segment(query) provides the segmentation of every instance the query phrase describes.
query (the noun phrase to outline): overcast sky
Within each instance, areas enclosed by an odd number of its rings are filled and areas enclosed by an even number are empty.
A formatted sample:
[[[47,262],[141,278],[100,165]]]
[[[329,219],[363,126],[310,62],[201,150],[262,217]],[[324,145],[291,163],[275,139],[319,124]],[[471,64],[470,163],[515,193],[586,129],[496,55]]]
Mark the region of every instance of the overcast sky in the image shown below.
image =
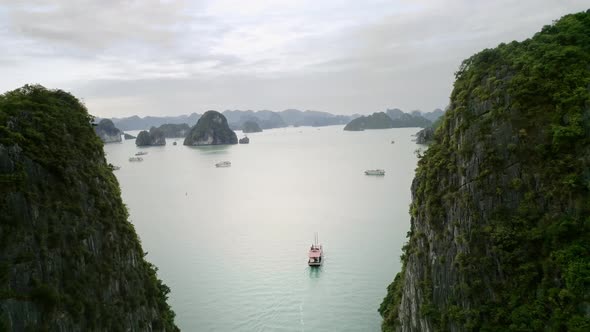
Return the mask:
[[[320,110],[337,114],[370,113],[396,107],[409,111],[415,109],[427,111],[447,105],[455,72],[463,59],[486,47],[493,47],[502,42],[525,39],[563,15],[589,9],[589,0],[545,0],[495,1],[459,0],[432,1],[408,0],[289,0],[228,0],[194,1],[40,0],[24,1],[0,0],[0,91],[11,90],[30,82],[70,91],[85,102],[92,114],[104,117],[118,117],[134,115],[176,115],[215,109],[283,110],[289,108]]]

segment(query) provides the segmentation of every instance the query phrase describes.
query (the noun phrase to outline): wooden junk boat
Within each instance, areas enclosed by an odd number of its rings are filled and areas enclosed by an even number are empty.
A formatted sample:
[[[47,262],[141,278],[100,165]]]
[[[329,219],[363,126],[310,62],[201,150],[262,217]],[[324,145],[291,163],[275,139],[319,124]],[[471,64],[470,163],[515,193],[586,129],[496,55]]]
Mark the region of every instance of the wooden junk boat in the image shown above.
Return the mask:
[[[324,260],[322,245],[318,243],[318,237],[317,233],[315,234],[314,235],[314,242],[311,246],[308,256],[308,265],[311,266],[321,266]]]

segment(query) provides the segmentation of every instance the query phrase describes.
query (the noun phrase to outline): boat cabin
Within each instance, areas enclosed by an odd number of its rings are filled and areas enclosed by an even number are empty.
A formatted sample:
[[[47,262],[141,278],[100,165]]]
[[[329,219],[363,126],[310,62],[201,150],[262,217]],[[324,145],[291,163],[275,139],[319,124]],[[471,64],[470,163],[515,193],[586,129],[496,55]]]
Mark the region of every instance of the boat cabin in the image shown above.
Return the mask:
[[[312,244],[309,253],[308,265],[311,266],[320,266],[323,262],[323,256],[322,245]]]

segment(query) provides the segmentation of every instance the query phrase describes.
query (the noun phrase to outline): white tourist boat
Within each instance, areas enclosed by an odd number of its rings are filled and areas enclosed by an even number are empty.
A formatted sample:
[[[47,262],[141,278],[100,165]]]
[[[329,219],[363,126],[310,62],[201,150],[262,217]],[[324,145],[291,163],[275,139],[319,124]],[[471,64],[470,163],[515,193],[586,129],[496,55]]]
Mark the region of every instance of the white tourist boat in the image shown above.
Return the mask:
[[[219,162],[214,165],[217,167],[229,167],[231,166],[231,162],[229,161],[221,161],[223,162]]]
[[[365,173],[367,175],[377,175],[381,176],[385,175],[385,171],[382,169],[375,169],[373,170],[366,170]]]
[[[146,155],[149,153],[145,151],[141,151],[139,152],[138,152],[134,155],[137,156]]]
[[[139,157],[130,157],[129,160],[131,162],[138,162],[143,161],[143,158]]]

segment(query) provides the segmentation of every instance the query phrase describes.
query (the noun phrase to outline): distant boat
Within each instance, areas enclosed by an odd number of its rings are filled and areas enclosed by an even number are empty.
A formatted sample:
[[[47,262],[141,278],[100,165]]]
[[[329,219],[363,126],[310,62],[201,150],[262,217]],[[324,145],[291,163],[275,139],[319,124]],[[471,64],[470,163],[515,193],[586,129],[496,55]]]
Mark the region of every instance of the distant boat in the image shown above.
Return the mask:
[[[377,175],[381,176],[385,175],[385,171],[381,169],[375,169],[373,170],[366,170],[365,173],[367,175]]]
[[[143,158],[139,157],[130,157],[129,160],[131,162],[138,162],[143,161]]]
[[[229,167],[231,166],[231,162],[227,161],[221,161],[223,162],[219,162],[214,165],[217,167]]]
[[[313,267],[314,266],[321,266],[324,260],[323,251],[322,245],[318,243],[318,236],[316,232],[314,235],[314,243],[311,245],[308,256],[308,265]]]
[[[175,141],[174,140],[173,145],[177,145],[177,142]]]
[[[138,152],[134,155],[137,156],[146,155],[149,153],[145,151],[141,151],[139,152]]]
[[[396,142],[393,140],[392,139],[391,144],[394,144]]]

